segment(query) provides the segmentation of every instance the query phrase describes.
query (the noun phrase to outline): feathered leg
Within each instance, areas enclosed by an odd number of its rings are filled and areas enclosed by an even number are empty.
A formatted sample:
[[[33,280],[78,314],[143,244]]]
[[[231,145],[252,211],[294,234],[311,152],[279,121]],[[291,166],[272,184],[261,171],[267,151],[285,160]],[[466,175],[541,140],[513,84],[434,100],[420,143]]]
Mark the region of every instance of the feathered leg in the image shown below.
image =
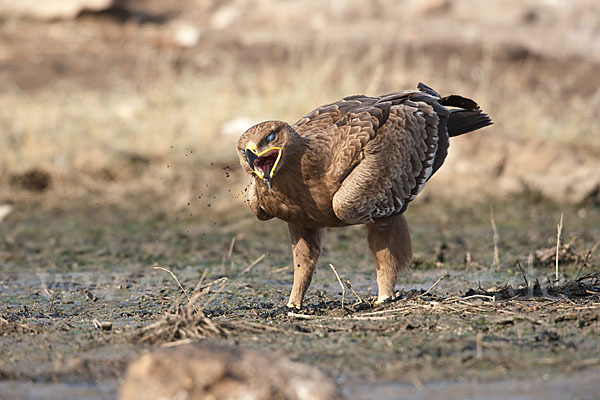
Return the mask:
[[[291,308],[301,309],[303,298],[311,282],[321,250],[321,229],[316,229],[301,227],[292,223],[288,223],[292,247],[294,267],[294,279],[293,286],[287,306]]]
[[[405,217],[401,213],[390,217],[386,218],[367,225],[367,232],[369,247],[372,253],[376,263],[377,273],[378,295],[376,304],[380,304],[388,299],[393,297],[394,291],[400,270],[409,268],[412,258],[412,252],[410,235]]]

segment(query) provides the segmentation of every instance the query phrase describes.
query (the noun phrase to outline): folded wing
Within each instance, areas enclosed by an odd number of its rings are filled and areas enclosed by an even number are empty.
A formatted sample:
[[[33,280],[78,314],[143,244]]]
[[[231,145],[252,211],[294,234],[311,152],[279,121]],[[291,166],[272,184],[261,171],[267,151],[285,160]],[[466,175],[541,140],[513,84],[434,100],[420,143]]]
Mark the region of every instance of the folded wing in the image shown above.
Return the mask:
[[[333,210],[339,219],[350,224],[366,223],[402,212],[423,188],[427,181],[443,163],[448,151],[449,137],[468,132],[490,124],[489,117],[480,111],[476,103],[471,100],[456,96],[441,97],[432,89],[420,84],[418,91],[406,91],[375,98],[360,96],[348,98],[341,101],[358,103],[354,107],[346,109],[332,121],[328,133],[339,145],[335,146],[328,174],[332,179],[339,179],[341,185],[333,197]]]

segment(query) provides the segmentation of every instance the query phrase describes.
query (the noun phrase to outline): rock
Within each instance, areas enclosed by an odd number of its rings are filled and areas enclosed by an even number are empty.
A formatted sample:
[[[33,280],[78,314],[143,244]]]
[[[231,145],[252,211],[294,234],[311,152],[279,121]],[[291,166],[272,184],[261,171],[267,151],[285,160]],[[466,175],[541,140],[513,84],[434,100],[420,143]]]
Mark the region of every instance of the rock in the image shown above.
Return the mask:
[[[196,25],[182,21],[178,21],[172,28],[173,42],[177,45],[185,48],[192,47],[196,46],[199,42],[201,35],[201,31]]]
[[[328,400],[341,398],[338,388],[334,383],[316,368],[289,360],[283,357],[267,353],[233,347],[198,345],[183,345],[173,348],[160,350],[143,356],[129,365],[125,379],[120,391],[120,400],[133,400],[167,398],[196,399],[251,399]]]
[[[82,11],[101,11],[110,8],[113,4],[113,0],[16,0],[0,0],[0,16],[14,16],[42,20],[71,19],[76,18]]]
[[[0,222],[2,222],[13,210],[13,206],[10,204],[0,204]]]

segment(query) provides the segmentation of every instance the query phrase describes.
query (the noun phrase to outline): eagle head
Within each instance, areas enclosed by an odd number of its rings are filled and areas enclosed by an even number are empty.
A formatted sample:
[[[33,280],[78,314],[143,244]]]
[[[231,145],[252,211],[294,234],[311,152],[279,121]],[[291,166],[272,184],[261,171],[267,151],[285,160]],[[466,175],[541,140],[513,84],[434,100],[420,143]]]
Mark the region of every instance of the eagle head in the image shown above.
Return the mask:
[[[272,185],[272,180],[276,173],[284,163],[283,156],[286,145],[290,142],[293,136],[297,135],[290,125],[281,121],[266,121],[253,126],[246,131],[239,139],[237,145],[240,162],[249,174],[253,173],[261,179],[266,185],[270,189]]]

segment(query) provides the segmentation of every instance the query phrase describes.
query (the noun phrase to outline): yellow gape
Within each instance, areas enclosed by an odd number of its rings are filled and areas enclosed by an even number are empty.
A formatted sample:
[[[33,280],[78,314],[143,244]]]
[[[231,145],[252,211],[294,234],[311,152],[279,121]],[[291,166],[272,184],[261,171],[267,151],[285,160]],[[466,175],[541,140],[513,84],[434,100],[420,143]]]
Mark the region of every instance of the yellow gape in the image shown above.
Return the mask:
[[[271,169],[270,168],[268,179],[272,179],[273,176],[279,161],[281,157],[282,151],[281,147],[272,147],[265,150],[259,153],[256,144],[251,141],[246,147],[245,151],[247,152],[250,151],[258,158],[274,150],[277,151],[277,157]],[[252,165],[253,171],[260,179],[265,179],[262,172],[256,168]]]

